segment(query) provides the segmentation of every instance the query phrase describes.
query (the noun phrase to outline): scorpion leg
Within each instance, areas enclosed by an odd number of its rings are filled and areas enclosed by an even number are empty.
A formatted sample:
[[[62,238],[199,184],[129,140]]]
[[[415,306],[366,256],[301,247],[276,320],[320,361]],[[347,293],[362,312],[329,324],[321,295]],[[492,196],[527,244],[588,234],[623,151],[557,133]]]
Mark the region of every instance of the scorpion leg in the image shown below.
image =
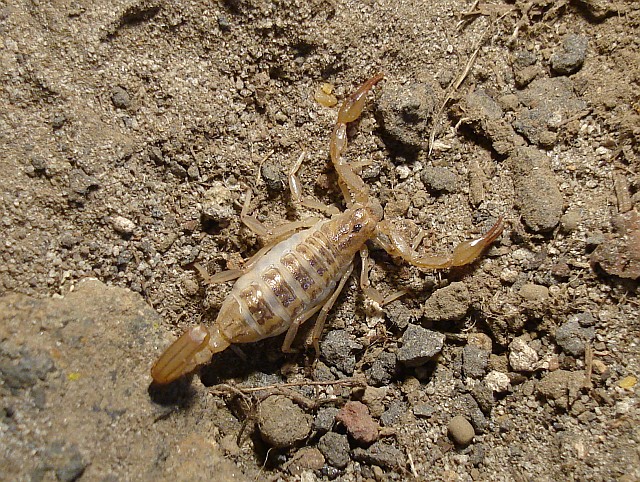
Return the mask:
[[[383,74],[379,73],[363,83],[354,93],[345,100],[338,112],[338,118],[331,137],[330,144],[330,156],[340,180],[340,185],[348,205],[352,202],[352,196],[356,202],[366,203],[368,199],[368,187],[356,173],[353,168],[342,160],[342,155],[346,148],[347,144],[347,124],[357,119],[361,114],[363,109],[367,94],[377,83],[383,79]]]
[[[322,307],[315,323],[312,335],[312,341],[316,356],[318,359],[320,354],[319,341],[322,334],[328,313],[331,309],[345,285],[353,270],[353,263],[351,263],[342,277],[332,295],[330,296]]]
[[[326,205],[316,200],[309,198],[303,198],[301,184],[297,175],[297,173],[300,168],[305,156],[305,152],[303,151],[289,173],[289,184],[292,198],[295,203],[302,205],[308,208],[321,211],[331,216],[340,213],[340,211],[337,207],[330,205]]]
[[[378,225],[378,232],[376,239],[389,254],[400,257],[409,263],[420,268],[431,269],[442,269],[469,264],[479,257],[481,253],[497,239],[503,231],[504,225],[503,217],[500,217],[494,225],[482,236],[476,239],[461,243],[455,247],[451,255],[447,256],[427,256],[417,253],[413,247],[388,220],[383,220]]]
[[[365,246],[360,250],[361,262],[360,286],[365,295],[374,301],[381,307],[397,299],[406,294],[406,290],[398,290],[385,297],[376,289],[372,287],[368,275],[370,268],[373,263],[369,257],[368,248]]]
[[[198,325],[191,328],[184,333],[162,353],[151,369],[151,375],[154,381],[159,384],[167,384],[186,374],[190,373],[197,367],[209,361],[214,353],[222,351],[228,347],[230,343],[216,329],[212,335],[204,325]]]
[[[268,240],[268,245],[264,248],[271,247],[280,241],[288,237],[295,232],[305,228],[312,227],[323,219],[316,217],[312,217],[302,220],[289,222],[272,228],[268,228],[255,217],[249,214],[249,209],[251,198],[251,190],[249,189],[246,194],[245,201],[241,213],[241,220],[254,234]],[[264,254],[268,249],[264,252],[259,251],[260,254]]]

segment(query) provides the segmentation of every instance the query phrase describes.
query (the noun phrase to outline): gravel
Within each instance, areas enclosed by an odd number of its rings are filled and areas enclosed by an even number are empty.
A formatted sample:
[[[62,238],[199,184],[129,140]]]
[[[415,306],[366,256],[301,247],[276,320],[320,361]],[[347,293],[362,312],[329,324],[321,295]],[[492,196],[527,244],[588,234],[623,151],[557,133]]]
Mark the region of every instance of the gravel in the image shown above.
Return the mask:
[[[397,360],[405,365],[409,367],[416,367],[426,363],[441,351],[445,340],[445,335],[441,333],[429,330],[417,325],[409,325],[402,338],[402,346],[397,353]]]

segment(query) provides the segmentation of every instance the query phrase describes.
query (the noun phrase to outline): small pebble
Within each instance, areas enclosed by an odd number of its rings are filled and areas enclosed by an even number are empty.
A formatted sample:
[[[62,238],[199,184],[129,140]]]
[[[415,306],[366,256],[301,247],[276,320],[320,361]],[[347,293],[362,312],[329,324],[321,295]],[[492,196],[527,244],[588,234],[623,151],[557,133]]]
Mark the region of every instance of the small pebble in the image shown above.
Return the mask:
[[[427,300],[424,305],[424,315],[428,320],[439,321],[458,321],[465,317],[471,302],[470,294],[464,282],[454,282],[449,285],[434,292]]]
[[[426,329],[420,326],[411,324],[404,333],[402,339],[402,346],[397,352],[397,359],[408,367],[417,367],[426,363],[441,351],[444,344],[445,338],[444,334]]]
[[[329,432],[320,438],[317,447],[324,456],[328,464],[339,469],[344,469],[347,465],[350,459],[349,454],[350,449],[347,436],[333,432]]]
[[[431,167],[427,166],[423,170],[420,176],[423,183],[430,189],[438,193],[442,192],[445,193],[452,193],[457,191],[459,183],[458,176],[452,171],[443,167]]]
[[[122,235],[128,236],[132,234],[136,226],[134,222],[122,216],[114,216],[111,221],[113,227],[115,231]]]
[[[287,465],[287,470],[293,475],[300,475],[305,471],[310,470],[312,471],[321,469],[325,463],[325,459],[321,451],[315,447],[304,447],[298,451]]]
[[[464,416],[457,415],[448,423],[448,432],[451,439],[459,446],[465,446],[472,442],[475,433],[473,427],[469,421]]]
[[[357,401],[350,401],[345,404],[336,416],[336,420],[344,425],[348,432],[358,443],[369,444],[377,440],[379,433],[379,424],[373,420],[366,405]]]
[[[556,343],[561,347],[563,351],[573,356],[582,356],[585,352],[585,345],[595,337],[595,331],[594,327],[583,328],[577,320],[573,320],[565,323],[558,327],[555,334]]]
[[[526,283],[520,288],[519,295],[523,298],[529,301],[536,302],[542,302],[546,301],[549,297],[549,291],[547,287],[530,283]]]
[[[260,403],[258,411],[258,426],[263,440],[268,444],[274,447],[281,448],[289,447],[304,439],[309,433],[311,429],[311,417],[304,412],[300,407],[292,402],[289,398],[278,395],[274,395],[269,397]]]
[[[499,371],[493,370],[487,374],[484,380],[486,386],[494,392],[500,393],[507,392],[510,387],[510,380],[509,376],[505,373]]]
[[[521,338],[516,338],[509,344],[509,364],[514,371],[521,372],[528,372],[535,371],[537,368],[539,357],[536,351],[528,345],[526,341]]]
[[[561,48],[552,54],[550,58],[550,64],[553,72],[560,75],[569,75],[578,71],[582,66],[586,57],[588,43],[588,39],[585,35],[571,34],[566,37],[563,42]]]
[[[321,343],[321,350],[327,364],[333,366],[345,374],[352,374],[355,368],[356,360],[353,351],[362,349],[362,345],[352,340],[351,335],[344,330],[333,330],[326,335]]]
[[[406,457],[402,451],[391,445],[378,441],[370,446],[369,448],[365,449],[359,447],[353,450],[353,455],[354,459],[365,463],[390,469],[406,465]]]
[[[112,90],[111,99],[115,107],[119,108],[126,109],[131,106],[131,100],[129,95],[127,91],[119,86],[117,86]]]

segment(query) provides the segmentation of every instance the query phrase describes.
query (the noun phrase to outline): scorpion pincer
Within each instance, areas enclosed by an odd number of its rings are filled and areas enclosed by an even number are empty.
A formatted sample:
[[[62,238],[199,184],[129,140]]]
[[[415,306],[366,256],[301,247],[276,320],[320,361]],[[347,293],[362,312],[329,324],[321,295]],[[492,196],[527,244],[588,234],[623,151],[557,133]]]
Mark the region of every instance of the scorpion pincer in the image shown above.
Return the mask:
[[[334,215],[329,219],[314,218],[289,224],[269,231],[254,217],[248,214],[250,197],[248,192],[241,215],[242,221],[257,234],[271,236],[271,242],[250,259],[243,270],[229,270],[210,277],[202,273],[209,282],[219,282],[237,279],[211,328],[201,325],[190,328],[163,352],[151,369],[153,380],[159,384],[167,384],[207,363],[215,353],[221,352],[231,344],[254,342],[286,332],[282,348],[284,352],[292,352],[291,346],[300,325],[319,312],[312,336],[314,348],[319,353],[319,341],[327,315],[352,272],[355,254],[359,252],[362,258],[360,284],[366,295],[383,305],[398,294],[385,298],[369,284],[368,275],[370,264],[366,242],[373,239],[390,254],[422,269],[442,269],[472,263],[503,231],[502,217],[480,238],[459,244],[450,256],[440,257],[419,254],[412,245],[390,221],[383,219],[383,210],[379,202],[369,195],[369,190],[352,165],[341,159],[347,144],[347,124],[360,116],[368,93],[384,76],[378,73],[359,87],[341,106],[330,143],[330,156],[338,175],[338,180],[347,208],[342,212],[313,200],[302,198],[296,173],[303,159],[303,154],[288,175],[293,200],[308,207],[323,209]]]

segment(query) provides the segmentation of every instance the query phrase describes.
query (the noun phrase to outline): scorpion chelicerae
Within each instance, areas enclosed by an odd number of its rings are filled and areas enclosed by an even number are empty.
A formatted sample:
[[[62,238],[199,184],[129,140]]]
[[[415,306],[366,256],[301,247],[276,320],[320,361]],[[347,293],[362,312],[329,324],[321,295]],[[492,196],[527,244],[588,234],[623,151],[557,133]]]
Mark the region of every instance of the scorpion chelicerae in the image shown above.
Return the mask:
[[[210,282],[237,280],[224,302],[212,327],[197,325],[188,330],[166,349],[152,367],[151,374],[156,383],[167,384],[192,371],[232,344],[254,342],[286,332],[282,350],[291,353],[291,346],[300,325],[319,311],[312,337],[317,356],[319,352],[319,341],[327,315],[352,272],[355,254],[359,251],[362,258],[360,284],[365,294],[382,305],[399,294],[385,298],[369,284],[368,275],[370,264],[366,242],[372,239],[390,254],[420,268],[439,269],[465,265],[474,261],[503,231],[502,217],[480,238],[459,244],[448,257],[419,255],[413,244],[389,221],[383,218],[383,208],[375,198],[370,197],[368,188],[356,171],[356,167],[341,158],[347,144],[347,124],[360,116],[368,93],[384,76],[378,73],[359,87],[342,105],[330,141],[330,157],[337,172],[339,185],[348,208],[343,212],[314,200],[302,198],[300,184],[296,174],[303,160],[304,152],[288,175],[293,200],[308,207],[321,209],[332,214],[330,219],[313,218],[288,224],[270,231],[249,213],[250,189],[247,193],[241,215],[242,221],[256,234],[271,237],[271,241],[247,262],[244,270],[229,270],[210,277],[202,268],[200,273]]]

